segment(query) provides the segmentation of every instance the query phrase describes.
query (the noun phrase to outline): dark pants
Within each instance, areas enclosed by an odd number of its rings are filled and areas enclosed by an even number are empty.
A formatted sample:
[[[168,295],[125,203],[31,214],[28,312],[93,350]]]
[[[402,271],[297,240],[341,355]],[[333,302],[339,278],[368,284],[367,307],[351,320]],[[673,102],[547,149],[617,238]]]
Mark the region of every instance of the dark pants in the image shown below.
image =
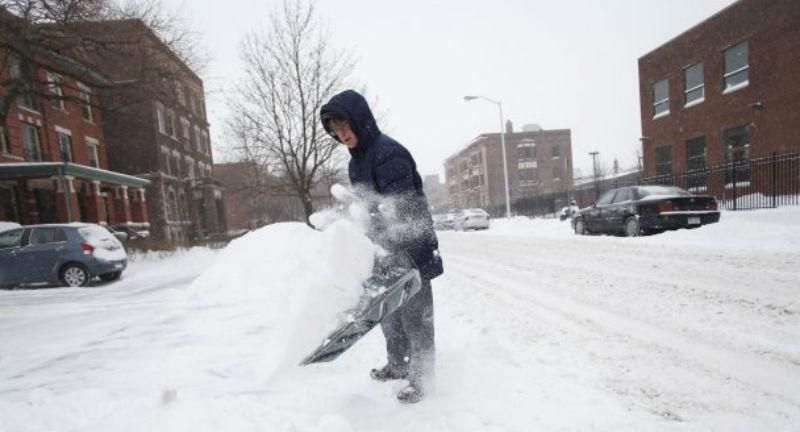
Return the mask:
[[[403,306],[381,322],[381,327],[386,340],[389,364],[398,370],[407,370],[409,374],[409,381],[416,385],[428,387],[433,383],[434,377],[435,354],[433,304],[431,285],[430,280],[422,279],[422,285],[420,291],[415,295]]]

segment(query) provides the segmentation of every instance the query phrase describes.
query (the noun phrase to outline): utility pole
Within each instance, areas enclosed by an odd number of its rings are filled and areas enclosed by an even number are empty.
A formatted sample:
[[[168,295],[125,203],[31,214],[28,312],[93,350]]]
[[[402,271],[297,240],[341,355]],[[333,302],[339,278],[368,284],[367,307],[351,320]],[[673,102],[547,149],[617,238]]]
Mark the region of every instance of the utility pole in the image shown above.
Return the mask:
[[[597,157],[600,153],[597,151],[588,152],[590,156],[591,154],[593,161],[593,174],[595,189],[595,202],[599,197],[599,181],[597,161]]]

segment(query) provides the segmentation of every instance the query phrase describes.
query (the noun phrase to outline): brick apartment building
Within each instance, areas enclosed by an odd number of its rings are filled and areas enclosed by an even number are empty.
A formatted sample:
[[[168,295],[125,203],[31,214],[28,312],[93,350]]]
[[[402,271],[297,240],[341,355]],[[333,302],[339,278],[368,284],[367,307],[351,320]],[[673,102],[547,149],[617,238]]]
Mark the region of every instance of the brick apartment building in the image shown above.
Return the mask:
[[[116,41],[113,51],[97,55],[91,51],[81,53],[90,65],[104,74],[112,83],[112,88],[103,93],[103,103],[113,107],[105,116],[104,129],[109,149],[109,166],[113,169],[150,180],[148,191],[148,210],[153,238],[170,240],[183,240],[227,231],[221,184],[212,177],[213,160],[204,97],[203,81],[147,27],[139,20],[122,20],[85,24],[82,31],[90,35],[95,33]]]
[[[751,159],[772,154],[800,150],[800,28],[800,0],[740,0],[714,15],[639,59],[639,75],[643,153],[645,176],[663,175],[702,169],[710,165]]]
[[[0,221],[14,221],[25,224],[83,221],[116,225],[123,224],[135,227],[148,227],[148,216],[146,210],[145,189],[150,181],[109,170],[106,138],[103,132],[104,114],[98,106],[97,90],[82,82],[77,72],[73,75],[65,74],[66,69],[86,73],[86,67],[70,58],[49,52],[30,55],[29,62],[35,92],[23,94],[11,103],[9,113],[0,123]],[[8,50],[0,51],[1,64],[7,65],[0,73],[0,82],[12,83],[24,73],[20,59]],[[0,25],[16,18],[1,10]],[[91,81],[103,81],[102,77],[94,75]],[[0,87],[0,95],[7,91],[7,87]]]
[[[507,121],[505,137],[510,200],[513,207],[515,201],[540,194],[567,191],[573,187],[572,164],[571,133],[570,129],[544,130],[535,125],[527,126],[521,132],[514,132],[512,123]],[[445,160],[446,185],[452,206],[461,208],[478,207],[484,208],[494,215],[502,215],[505,211],[505,194],[500,133],[489,133],[480,135],[463,149]]]

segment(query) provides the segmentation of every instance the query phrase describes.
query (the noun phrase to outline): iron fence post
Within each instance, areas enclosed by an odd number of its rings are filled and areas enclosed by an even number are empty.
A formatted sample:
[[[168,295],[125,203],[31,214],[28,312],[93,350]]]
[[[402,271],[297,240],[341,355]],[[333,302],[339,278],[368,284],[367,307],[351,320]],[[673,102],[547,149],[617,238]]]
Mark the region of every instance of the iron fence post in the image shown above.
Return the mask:
[[[772,208],[777,208],[776,194],[777,196],[777,153],[773,152],[771,156],[771,165],[772,187]]]

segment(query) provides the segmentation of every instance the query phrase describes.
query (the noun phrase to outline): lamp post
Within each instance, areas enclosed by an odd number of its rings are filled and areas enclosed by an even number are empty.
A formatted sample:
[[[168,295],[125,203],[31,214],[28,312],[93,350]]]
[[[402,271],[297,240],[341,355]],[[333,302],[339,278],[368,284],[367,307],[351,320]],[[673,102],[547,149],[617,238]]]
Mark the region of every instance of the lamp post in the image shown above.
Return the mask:
[[[595,201],[597,201],[599,197],[599,181],[597,161],[597,157],[600,153],[597,151],[588,152],[590,156],[591,154],[593,161],[593,176],[595,188]]]
[[[507,169],[507,161],[505,141],[505,130],[503,117],[502,104],[500,101],[496,101],[486,97],[480,96],[464,96],[464,100],[468,102],[477,99],[482,99],[498,106],[500,121],[500,130],[501,144],[503,163],[504,184],[505,190],[506,219],[511,217],[509,185]]]

